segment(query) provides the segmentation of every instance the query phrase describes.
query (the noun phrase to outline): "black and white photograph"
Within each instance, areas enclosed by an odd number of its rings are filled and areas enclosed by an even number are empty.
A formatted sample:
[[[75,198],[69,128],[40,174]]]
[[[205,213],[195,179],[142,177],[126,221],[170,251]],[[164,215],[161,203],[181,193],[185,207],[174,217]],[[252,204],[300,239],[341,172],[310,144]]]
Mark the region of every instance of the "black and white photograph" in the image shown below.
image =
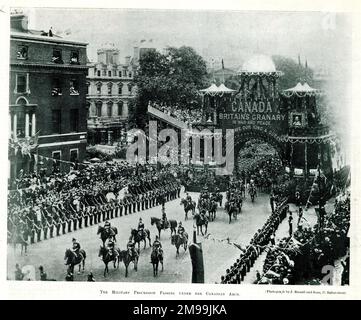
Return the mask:
[[[353,213],[351,203],[356,195],[351,187],[353,135],[350,123],[352,117],[353,25],[352,12],[256,10],[165,9],[149,8],[64,7],[15,6],[4,9],[9,25],[8,50],[8,100],[2,108],[8,110],[3,136],[8,162],[1,167],[7,182],[7,211],[2,213],[6,226],[6,280],[10,282],[27,281],[176,284],[212,284],[216,288],[238,290],[243,285],[260,286],[264,290],[273,286],[351,287],[353,282],[350,272],[352,248],[360,244],[351,235]]]

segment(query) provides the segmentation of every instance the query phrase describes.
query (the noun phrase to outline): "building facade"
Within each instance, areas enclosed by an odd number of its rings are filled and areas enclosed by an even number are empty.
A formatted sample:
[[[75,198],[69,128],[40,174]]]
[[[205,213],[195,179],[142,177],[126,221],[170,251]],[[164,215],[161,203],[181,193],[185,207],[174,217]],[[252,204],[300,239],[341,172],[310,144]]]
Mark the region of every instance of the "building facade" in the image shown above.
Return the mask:
[[[119,50],[112,44],[107,44],[97,51],[97,62],[93,63],[89,63],[89,74],[87,78],[88,93],[87,97],[88,113],[88,140],[90,144],[106,144],[110,145],[126,143],[126,133],[128,122],[130,100],[135,97],[136,92],[136,88],[134,84],[134,77],[137,69],[137,65],[134,58],[129,56],[125,57],[124,63],[120,63],[119,58]]]
[[[29,172],[45,168],[48,172],[55,171],[63,171],[70,168],[69,162],[81,162],[85,156],[87,137],[86,81],[87,67],[86,43],[76,42],[53,35],[51,29],[47,32],[28,29],[28,20],[27,16],[20,14],[11,15],[10,49],[9,108],[10,140],[9,157],[11,178],[17,177],[20,171]]]

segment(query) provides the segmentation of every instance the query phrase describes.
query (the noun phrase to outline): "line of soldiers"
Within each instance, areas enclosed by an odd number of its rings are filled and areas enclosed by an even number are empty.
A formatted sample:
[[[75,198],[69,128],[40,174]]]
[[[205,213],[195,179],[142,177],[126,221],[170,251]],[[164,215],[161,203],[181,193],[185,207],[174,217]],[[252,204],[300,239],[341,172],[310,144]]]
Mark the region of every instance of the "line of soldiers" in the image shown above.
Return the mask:
[[[24,208],[17,212],[17,208],[9,208],[8,223],[8,238],[11,239],[14,234],[22,235],[25,241],[30,236],[30,243],[41,241],[42,235],[44,240],[56,236],[70,232],[121,216],[144,210],[160,205],[164,205],[165,202],[176,199],[180,196],[181,185],[177,181],[163,182],[159,188],[142,194],[137,193],[139,190],[131,190],[135,193],[129,193],[122,199],[114,199],[109,202],[101,195],[91,198],[84,198],[83,201],[77,201],[72,203],[68,201],[61,202],[56,205],[39,205],[32,207]],[[13,209],[16,214],[10,214]]]
[[[226,270],[226,275],[221,277],[221,283],[226,284],[240,284],[244,279],[246,275],[250,270],[259,256],[265,249],[270,242],[273,246],[275,243],[275,233],[278,227],[282,220],[286,217],[289,210],[289,206],[282,207],[276,207],[275,211],[271,214],[262,228],[257,231],[251,240],[249,245],[243,250],[239,257],[236,261],[230,268]]]

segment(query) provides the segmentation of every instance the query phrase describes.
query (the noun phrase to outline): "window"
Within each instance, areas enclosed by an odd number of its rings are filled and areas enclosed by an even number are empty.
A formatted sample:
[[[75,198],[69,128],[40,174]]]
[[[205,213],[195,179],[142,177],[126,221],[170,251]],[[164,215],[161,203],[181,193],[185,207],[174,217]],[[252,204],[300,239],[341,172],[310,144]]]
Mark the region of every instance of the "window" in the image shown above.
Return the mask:
[[[118,102],[118,116],[122,116],[123,114],[123,102]]]
[[[17,57],[17,59],[21,59],[26,60],[28,57],[28,47],[23,45],[19,45],[21,46],[18,46]]]
[[[108,95],[111,95],[112,93],[112,83],[108,83],[107,87],[108,87],[107,91]]]
[[[27,90],[27,76],[22,74],[18,74],[16,80],[16,92],[19,93],[25,93]]]
[[[102,75],[105,76],[106,76],[106,70],[103,70],[103,71]]]
[[[87,93],[89,96],[90,92],[90,83],[87,82],[86,84],[87,88]]]
[[[57,49],[54,49],[53,51],[52,62],[56,63],[61,64],[63,63],[61,50]]]
[[[132,73],[130,71],[128,74],[129,79],[130,78],[132,77]]]
[[[51,91],[52,96],[57,96],[62,95],[62,90],[60,80],[58,78],[54,78],[53,80],[52,89],[52,93]]]
[[[128,90],[129,94],[132,94],[132,84],[128,84],[127,87],[128,85]]]
[[[78,132],[79,130],[78,126],[79,124],[79,110],[77,109],[71,109],[70,112],[70,130],[73,132]]]
[[[123,76],[126,77],[127,75],[127,70],[125,69],[123,69]]]
[[[112,116],[113,102],[108,102],[107,105],[107,116],[110,117]]]
[[[101,75],[101,71],[99,69],[97,72],[97,76],[100,77]]]
[[[96,102],[96,115],[97,117],[101,117],[102,113],[102,102],[98,101],[100,102]]]
[[[109,70],[108,72],[108,76],[111,77],[112,72]]]
[[[70,95],[79,95],[79,88],[78,81],[76,79],[72,79],[71,81],[70,79]]]
[[[101,89],[102,85],[103,84],[99,83],[97,85],[97,94],[100,95],[101,93]]]
[[[61,160],[61,151],[55,151],[53,152],[52,153],[52,157],[55,161],[53,163],[53,172],[55,173],[60,171],[60,161],[56,161],[59,160]]]
[[[123,76],[122,75],[121,71],[119,71],[118,74],[119,77]]]
[[[119,84],[118,85],[118,94],[121,95],[122,95],[122,90],[123,84],[121,83]]]
[[[61,132],[61,111],[59,110],[52,110],[52,133],[57,134],[55,133],[60,134]]]
[[[70,152],[70,161],[76,163],[78,160],[78,149],[71,149]]]
[[[71,53],[70,60],[70,64],[79,64],[79,52],[77,51],[72,51]]]

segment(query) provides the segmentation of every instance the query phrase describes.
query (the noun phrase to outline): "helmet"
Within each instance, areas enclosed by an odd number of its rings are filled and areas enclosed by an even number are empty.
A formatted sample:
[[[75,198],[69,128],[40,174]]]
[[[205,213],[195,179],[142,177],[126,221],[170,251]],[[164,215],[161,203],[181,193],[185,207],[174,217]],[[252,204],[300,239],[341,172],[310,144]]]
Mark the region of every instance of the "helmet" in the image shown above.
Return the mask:
[[[180,220],[179,225],[180,226],[182,226],[182,222]]]
[[[140,223],[142,220],[142,218],[139,218]]]

